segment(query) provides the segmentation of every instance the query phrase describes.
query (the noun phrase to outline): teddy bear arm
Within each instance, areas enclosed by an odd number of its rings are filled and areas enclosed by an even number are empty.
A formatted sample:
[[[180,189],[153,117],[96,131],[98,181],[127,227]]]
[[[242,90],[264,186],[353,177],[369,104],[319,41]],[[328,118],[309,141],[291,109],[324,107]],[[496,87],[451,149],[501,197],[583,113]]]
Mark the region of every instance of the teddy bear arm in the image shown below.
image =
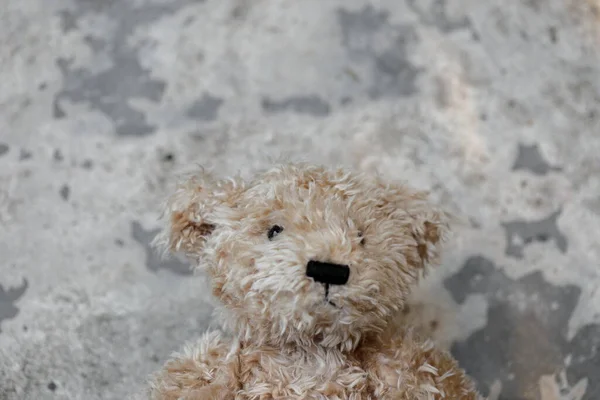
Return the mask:
[[[388,398],[412,400],[450,399],[457,400],[477,400],[481,399],[477,392],[473,383],[449,353],[434,347],[431,342],[420,343],[412,340],[405,339],[391,344],[386,348],[372,356],[366,369],[369,375],[371,390],[377,398]]]
[[[237,386],[235,370],[235,361],[228,357],[229,345],[216,333],[204,335],[197,344],[188,347],[181,353],[174,355],[164,366],[152,383],[151,396],[152,400],[198,400],[203,399],[226,400],[233,399]]]

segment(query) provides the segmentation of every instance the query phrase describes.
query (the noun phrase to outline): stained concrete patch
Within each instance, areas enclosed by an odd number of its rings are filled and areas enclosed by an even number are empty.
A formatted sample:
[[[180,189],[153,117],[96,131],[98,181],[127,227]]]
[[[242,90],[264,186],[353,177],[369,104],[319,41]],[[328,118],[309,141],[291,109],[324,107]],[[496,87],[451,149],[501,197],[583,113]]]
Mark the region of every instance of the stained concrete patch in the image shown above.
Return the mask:
[[[468,221],[466,236],[485,234],[484,225],[497,227],[502,222],[537,222],[563,206],[563,214],[555,222],[567,237],[568,250],[563,255],[549,234],[530,239],[531,246],[515,233],[511,242],[516,244],[524,259],[511,259],[511,272],[562,269],[568,282],[581,288],[578,299],[558,281],[547,296],[561,297],[551,308],[560,324],[532,299],[519,302],[504,297],[519,296],[525,289],[484,294],[479,286],[456,283],[453,293],[465,299],[457,328],[454,320],[445,322],[456,310],[452,299],[441,319],[427,307],[418,316],[433,331],[435,339],[449,345],[455,334],[464,334],[457,346],[474,359],[466,364],[475,376],[481,365],[483,378],[495,382],[497,369],[504,373],[502,398],[541,400],[536,386],[540,377],[530,375],[566,367],[570,387],[583,376],[598,376],[598,298],[584,288],[593,288],[598,260],[594,259],[593,243],[599,241],[592,229],[575,233],[565,227],[593,222],[600,215],[600,191],[593,189],[600,172],[597,42],[588,28],[594,27],[591,2],[525,0],[522,2],[408,0],[339,2],[324,18],[330,27],[315,22],[322,21],[323,8],[301,2],[298,8],[277,1],[250,2],[248,0],[198,2],[197,0],[6,0],[7,23],[0,23],[0,36],[4,38],[0,77],[9,84],[1,96],[0,117],[11,129],[0,133],[0,141],[10,146],[9,152],[0,158],[0,281],[7,291],[22,285],[21,275],[29,280],[29,287],[19,300],[7,302],[20,310],[15,318],[1,321],[0,400],[45,399],[127,399],[130,392],[147,386],[145,378],[158,370],[171,352],[196,339],[213,321],[197,317],[209,310],[205,280],[190,276],[184,263],[165,263],[149,248],[156,227],[138,219],[124,220],[128,214],[154,216],[165,178],[187,163],[208,163],[223,173],[237,171],[246,174],[283,154],[311,153],[309,158],[350,166],[394,179],[415,178],[417,185],[430,188],[438,201],[451,197],[482,211]],[[262,109],[263,95],[278,104],[292,97],[316,95],[332,108],[326,117],[297,114],[291,107],[273,114]],[[476,193],[469,200],[474,179],[452,179],[442,186],[437,180],[476,172],[481,160],[470,160],[481,151],[487,156],[486,174],[506,183],[497,185],[500,196],[492,201]],[[543,175],[531,167],[511,171],[519,144],[536,145],[549,169]],[[225,66],[227,69],[199,77],[202,88],[189,96],[174,87],[182,80],[179,72]],[[264,61],[281,49],[281,38],[292,35],[284,56],[273,67],[294,79],[277,82],[264,80]],[[531,214],[505,193],[521,182],[542,191],[524,201],[542,214]],[[459,79],[440,86],[437,100],[443,106],[457,93],[461,107],[441,110],[434,103],[435,78],[457,71]],[[328,67],[310,76],[308,89],[301,89],[303,64],[320,63]],[[524,285],[515,277],[491,272],[480,280],[507,282],[506,285]],[[107,123],[111,132],[146,132],[143,136],[99,138]],[[504,244],[492,237],[487,246],[506,260]],[[547,331],[570,319],[569,337]],[[557,391],[543,400],[582,400]],[[44,280],[50,262],[60,290]],[[50,121],[53,96],[59,94],[55,110],[64,121]],[[600,400],[597,383],[591,382],[585,396]],[[68,209],[68,214],[46,218],[51,206]],[[451,257],[470,257],[468,246],[453,249]],[[224,100],[213,112],[203,94]],[[61,199],[61,185],[70,184],[70,202]],[[29,150],[34,156],[19,163],[21,149]],[[65,10],[62,31],[54,10]],[[82,205],[80,195],[94,193],[95,198]],[[577,306],[572,316],[558,302]],[[561,193],[565,181],[572,182],[570,193]],[[533,367],[520,359],[526,357],[542,365]],[[49,232],[68,232],[64,237],[52,238]],[[295,116],[304,120],[300,137]],[[132,237],[133,220],[136,220],[138,241]],[[558,254],[553,264],[542,253]],[[109,223],[87,226],[96,218]],[[468,146],[468,154],[451,150]],[[65,266],[65,259],[83,268]],[[510,364],[513,351],[519,367]],[[559,148],[560,159],[548,151]],[[63,72],[55,64],[62,56]],[[470,282],[469,273],[457,276]]]
[[[450,19],[447,14],[446,9],[446,0],[434,0],[429,3],[429,8],[421,7],[422,1],[414,0],[407,0],[407,4],[419,17],[423,24],[437,27],[441,32],[446,33],[462,29],[472,29],[472,24],[468,17],[464,17],[456,19]]]
[[[207,93],[205,93],[202,97],[196,100],[190,107],[187,112],[188,116],[197,120],[208,121],[213,121],[217,118],[219,110],[223,102],[223,99],[213,96]]]
[[[162,291],[157,291],[154,296],[146,298],[147,307],[131,312],[109,312],[84,315],[75,320],[65,315],[56,316],[55,321],[45,333],[36,335],[36,340],[24,340],[18,350],[21,357],[6,359],[0,368],[0,400],[44,399],[130,399],[133,391],[144,386],[150,374],[156,372],[173,352],[180,349],[182,343],[194,341],[210,326],[213,309],[211,304],[197,296],[173,303]],[[178,287],[168,286],[167,290],[176,291]]]
[[[194,2],[192,0],[181,0],[160,4],[145,4],[136,6],[134,2],[116,2],[78,1],[73,9],[61,12],[62,29],[65,33],[81,29],[80,23],[83,18],[101,15],[116,25],[113,29],[107,30],[101,38],[89,34],[84,38],[98,59],[108,59],[112,63],[108,69],[97,73],[87,69],[73,66],[73,61],[62,58],[57,60],[57,65],[64,78],[63,87],[54,99],[54,116],[59,119],[66,116],[61,104],[64,99],[77,103],[84,103],[93,109],[101,112],[112,120],[118,135],[145,135],[153,132],[154,128],[148,123],[145,115],[130,105],[130,100],[142,98],[156,103],[160,101],[165,89],[166,83],[151,76],[150,71],[143,67],[138,59],[138,48],[130,44],[129,37],[137,29],[173,12],[185,4]]]
[[[452,352],[469,374],[475,378],[485,395],[495,381],[500,380],[503,390],[498,400],[538,399],[538,383],[541,376],[553,374],[566,369],[569,380],[573,384],[584,378],[589,378],[588,388],[584,399],[597,399],[600,394],[600,382],[593,377],[600,376],[600,325],[594,324],[586,326],[579,331],[572,341],[568,341],[568,323],[580,297],[580,289],[573,285],[555,286],[545,281],[541,272],[537,271],[516,280],[510,279],[487,258],[478,255],[470,257],[459,272],[445,280],[444,285],[457,303],[463,304],[468,296],[475,294],[484,296],[488,303],[487,324],[464,341],[455,343],[452,348]]]
[[[21,149],[19,156],[19,160],[22,161],[28,160],[28,159],[32,158],[32,153],[29,151],[25,149]]]
[[[85,372],[92,372],[84,384],[94,392],[102,392],[105,387],[120,381],[122,376],[126,374],[123,363],[119,361],[121,352],[125,349],[130,349],[134,347],[142,349],[146,347],[147,343],[131,343],[130,338],[136,327],[123,316],[104,314],[91,317],[85,320],[77,330],[77,334],[85,351],[82,368]]]
[[[9,149],[10,149],[8,145],[4,143],[0,143],[0,157],[1,157],[8,153]]]
[[[64,33],[68,33],[74,31],[78,29],[78,18],[81,16],[68,11],[62,11],[58,13],[60,20],[60,25],[61,29]]]
[[[371,38],[388,24],[389,13],[386,10],[378,11],[370,5],[366,5],[360,10],[355,12],[342,9],[338,10],[338,21],[341,27],[343,40],[342,44],[348,49],[353,52],[368,51],[368,45],[371,43],[361,43],[360,38]]]
[[[520,220],[502,223],[502,225],[505,231],[506,243],[505,253],[509,256],[522,259],[524,247],[534,242],[544,242],[553,240],[558,249],[562,252],[566,252],[568,246],[567,237],[558,229],[557,220],[562,212],[562,208],[545,218],[535,221],[520,221]]]
[[[342,44],[348,53],[350,59],[360,64],[367,64],[371,73],[368,95],[373,99],[388,97],[404,97],[417,93],[416,80],[421,70],[411,63],[408,54],[408,46],[417,40],[414,29],[406,25],[394,25],[389,22],[389,15],[387,11],[378,11],[369,5],[357,11],[338,10],[338,22],[341,28],[342,38]]]
[[[115,124],[117,133],[121,135],[144,135],[153,132],[154,128],[147,124],[145,116],[140,112],[131,108],[125,100],[138,97],[144,97],[156,102],[161,98],[165,87],[165,83],[148,78],[136,60],[125,57],[118,61],[118,67],[114,67],[110,70],[97,75],[93,75],[84,69],[71,69],[69,62],[63,59],[58,61],[58,65],[65,78],[65,85],[60,93],[55,97],[54,117],[59,118],[66,116],[60,105],[61,100],[65,98],[75,102],[84,102],[89,104],[91,108],[99,110],[108,116]],[[121,79],[129,80],[132,75],[137,77],[126,85],[120,85]]]
[[[264,111],[268,113],[279,113],[287,111],[291,111],[300,114],[305,114],[320,117],[326,116],[330,113],[331,109],[330,105],[322,99],[315,95],[298,95],[279,100],[274,100],[267,97],[263,98],[261,104]]]
[[[145,248],[146,254],[146,265],[149,270],[153,272],[157,272],[162,269],[168,270],[175,274],[185,276],[192,275],[193,272],[189,264],[184,263],[176,259],[169,259],[163,260],[153,247],[152,242],[159,230],[145,230],[138,222],[134,221],[131,226],[132,232],[132,237]]]
[[[590,377],[587,388],[586,394],[582,400],[595,400],[600,399],[600,383],[596,377],[600,377],[600,324],[591,324],[583,327],[578,332],[571,342],[570,357],[578,362],[572,362],[567,372],[567,377],[570,382],[577,382],[580,378],[585,376]]]
[[[175,160],[175,155],[169,151],[162,156],[162,161],[166,163],[173,163]]]
[[[54,153],[53,154],[53,159],[58,162],[60,162],[64,160],[64,157],[60,149],[55,149]]]
[[[251,4],[250,2],[242,1],[238,1],[239,4],[236,4],[233,8],[230,14],[231,18],[235,20],[242,20],[246,18],[250,9]]]
[[[590,198],[583,201],[584,206],[592,212],[596,214],[600,215],[600,196],[598,197]]]
[[[534,10],[535,11],[540,11],[542,4],[542,0],[526,0],[522,3],[526,6]]]
[[[62,199],[66,201],[68,201],[70,196],[70,188],[67,184],[63,185],[59,191],[59,193]]]
[[[527,170],[537,175],[544,175],[550,172],[557,172],[563,170],[560,167],[551,165],[546,161],[540,152],[538,145],[536,144],[530,146],[521,144],[519,144],[517,156],[512,168],[514,170]]]
[[[28,282],[25,278],[22,284],[16,288],[4,289],[2,285],[0,285],[0,333],[2,332],[1,325],[2,321],[5,320],[11,319],[18,315],[19,309],[15,305],[16,301],[20,299],[24,294],[28,288]]]
[[[373,98],[377,98],[397,95],[400,96],[407,96],[416,93],[416,80],[419,70],[410,63],[408,59],[407,42],[405,35],[400,35],[389,49],[375,57],[375,64],[377,71],[373,84],[369,91],[369,95]],[[406,33],[410,35],[411,32],[407,29]]]
[[[552,26],[548,28],[548,34],[550,41],[554,44],[556,44],[558,41],[558,32],[556,28],[557,27]]]
[[[150,311],[128,315],[103,314],[90,316],[77,328],[77,333],[83,349],[82,371],[87,375],[84,384],[91,393],[101,393],[108,387],[122,381],[124,376],[131,375],[127,370],[130,365],[136,365],[140,358],[145,359],[144,365],[148,372],[154,372],[167,357],[183,343],[197,339],[209,326],[213,307],[198,298],[187,303],[187,308],[179,304],[166,308],[154,308]],[[163,301],[163,295],[158,292],[153,300],[157,302]],[[136,354],[136,357],[123,357],[123,354]]]

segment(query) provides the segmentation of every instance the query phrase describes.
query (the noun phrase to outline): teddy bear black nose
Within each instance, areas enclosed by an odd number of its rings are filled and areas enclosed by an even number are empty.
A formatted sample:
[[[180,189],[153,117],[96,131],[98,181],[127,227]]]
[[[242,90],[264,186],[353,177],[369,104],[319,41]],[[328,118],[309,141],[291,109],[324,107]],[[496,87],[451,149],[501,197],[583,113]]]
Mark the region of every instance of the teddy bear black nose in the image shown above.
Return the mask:
[[[310,260],[307,265],[306,275],[311,278],[312,278],[317,282],[334,285],[345,285],[349,279],[350,269],[347,265],[342,265]]]

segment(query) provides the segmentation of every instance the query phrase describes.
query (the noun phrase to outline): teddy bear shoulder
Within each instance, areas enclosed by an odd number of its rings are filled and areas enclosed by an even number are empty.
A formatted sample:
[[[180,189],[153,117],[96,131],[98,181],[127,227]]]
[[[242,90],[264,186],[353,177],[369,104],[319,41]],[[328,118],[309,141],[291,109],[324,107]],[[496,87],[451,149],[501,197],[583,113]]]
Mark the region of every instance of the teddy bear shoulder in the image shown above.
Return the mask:
[[[359,351],[363,363],[363,367],[368,375],[372,393],[377,398],[385,399],[389,398],[422,400],[442,398],[461,400],[481,400],[473,383],[448,352],[435,346],[431,340],[423,340],[408,331],[398,335],[383,336],[374,343],[362,347]]]

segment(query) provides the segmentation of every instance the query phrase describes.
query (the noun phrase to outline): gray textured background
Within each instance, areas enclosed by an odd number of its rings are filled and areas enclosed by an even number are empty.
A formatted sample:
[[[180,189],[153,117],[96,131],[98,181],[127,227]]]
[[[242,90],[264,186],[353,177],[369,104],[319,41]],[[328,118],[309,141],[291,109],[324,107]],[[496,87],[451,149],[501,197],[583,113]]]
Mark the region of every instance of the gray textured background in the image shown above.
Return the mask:
[[[197,161],[227,174],[265,166],[271,158],[290,157],[375,171],[432,190],[434,198],[463,219],[448,247],[444,264],[415,297],[440,325],[438,334],[493,399],[600,400],[600,6],[599,0],[404,0],[250,0],[3,0],[0,12],[0,399],[122,399],[142,388],[146,375],[158,369],[169,353],[207,328],[212,316],[202,277],[190,275],[186,266],[175,260],[161,262],[147,247],[156,231],[158,201],[169,191],[172,173]]]

